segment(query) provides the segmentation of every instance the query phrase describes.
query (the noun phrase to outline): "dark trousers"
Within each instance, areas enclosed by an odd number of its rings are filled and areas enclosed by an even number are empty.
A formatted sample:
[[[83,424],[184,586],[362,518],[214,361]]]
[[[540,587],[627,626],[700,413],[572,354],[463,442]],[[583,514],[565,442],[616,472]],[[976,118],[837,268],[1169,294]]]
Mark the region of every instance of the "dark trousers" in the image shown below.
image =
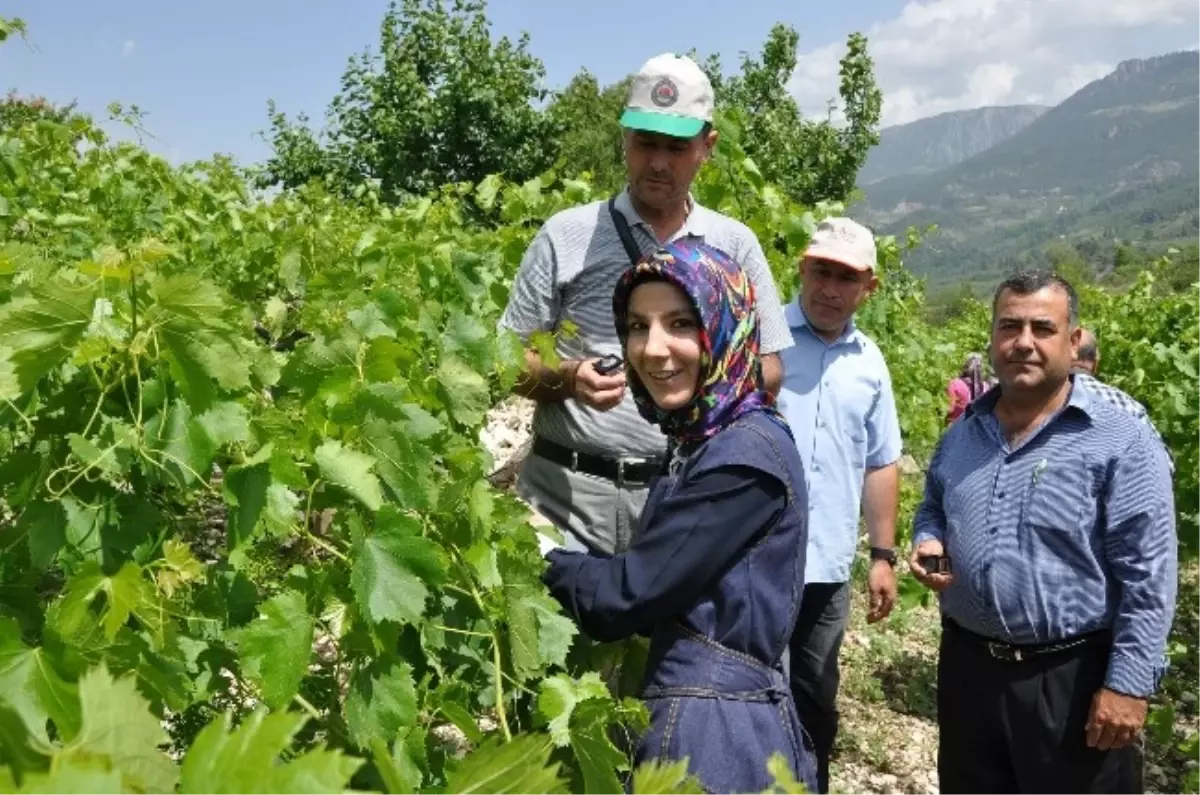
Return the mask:
[[[812,740],[817,761],[818,792],[829,792],[829,761],[838,728],[836,700],[840,680],[839,653],[844,636],[850,609],[850,588],[848,583],[813,583],[805,586],[797,623],[789,647],[790,685],[801,724]]]
[[[995,659],[977,639],[950,625],[943,630],[938,668],[939,782],[941,793],[1142,793],[1141,739],[1122,749],[1106,751],[1087,748],[1085,729],[1093,696],[1103,683],[1111,646],[1108,642],[1093,642],[1059,652],[1018,662]]]

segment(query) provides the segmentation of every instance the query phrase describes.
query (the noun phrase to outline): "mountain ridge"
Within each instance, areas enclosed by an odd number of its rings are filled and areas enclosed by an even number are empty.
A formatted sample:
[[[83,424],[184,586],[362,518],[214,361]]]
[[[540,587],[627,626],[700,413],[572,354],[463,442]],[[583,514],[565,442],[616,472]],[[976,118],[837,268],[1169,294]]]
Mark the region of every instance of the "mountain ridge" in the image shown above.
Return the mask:
[[[1085,86],[1011,136],[951,166],[928,173],[899,175],[861,186],[866,199],[852,207],[850,212],[883,233],[902,233],[909,226],[937,224],[940,230],[909,255],[909,266],[935,284],[962,278],[982,279],[1038,256],[1049,242],[1087,239],[1112,245],[1124,239],[1150,243],[1188,238],[1200,228],[1200,215],[1191,199],[1198,194],[1200,163],[1200,51],[1188,50],[1121,62],[1111,73]]]

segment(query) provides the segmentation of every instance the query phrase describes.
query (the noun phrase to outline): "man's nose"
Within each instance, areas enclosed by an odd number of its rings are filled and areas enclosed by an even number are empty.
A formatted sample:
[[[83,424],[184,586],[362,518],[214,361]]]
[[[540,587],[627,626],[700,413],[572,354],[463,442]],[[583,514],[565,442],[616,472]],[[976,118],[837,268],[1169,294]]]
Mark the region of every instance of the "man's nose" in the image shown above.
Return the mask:
[[[1025,350],[1033,349],[1034,345],[1034,335],[1030,326],[1024,326],[1016,338],[1014,342],[1015,347]]]

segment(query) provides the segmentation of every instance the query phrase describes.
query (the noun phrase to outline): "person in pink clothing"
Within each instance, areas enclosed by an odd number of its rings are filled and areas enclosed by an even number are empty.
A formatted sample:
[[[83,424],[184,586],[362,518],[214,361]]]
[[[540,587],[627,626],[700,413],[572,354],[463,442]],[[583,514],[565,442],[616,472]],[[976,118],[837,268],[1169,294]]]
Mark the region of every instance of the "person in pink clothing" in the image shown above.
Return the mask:
[[[958,376],[950,381],[947,386],[947,391],[950,398],[950,406],[946,419],[947,427],[960,417],[970,403],[985,392],[989,385],[985,380],[982,372],[983,364],[983,358],[981,354],[972,352],[967,358]]]

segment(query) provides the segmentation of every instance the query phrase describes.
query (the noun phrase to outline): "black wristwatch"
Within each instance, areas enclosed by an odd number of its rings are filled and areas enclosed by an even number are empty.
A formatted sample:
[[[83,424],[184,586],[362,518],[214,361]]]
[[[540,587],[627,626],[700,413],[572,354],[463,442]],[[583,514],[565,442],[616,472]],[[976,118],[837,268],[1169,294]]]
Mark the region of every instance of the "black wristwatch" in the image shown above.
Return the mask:
[[[886,548],[870,547],[870,558],[872,561],[879,560],[885,561],[894,568],[897,560],[897,550],[893,548],[884,549]]]

